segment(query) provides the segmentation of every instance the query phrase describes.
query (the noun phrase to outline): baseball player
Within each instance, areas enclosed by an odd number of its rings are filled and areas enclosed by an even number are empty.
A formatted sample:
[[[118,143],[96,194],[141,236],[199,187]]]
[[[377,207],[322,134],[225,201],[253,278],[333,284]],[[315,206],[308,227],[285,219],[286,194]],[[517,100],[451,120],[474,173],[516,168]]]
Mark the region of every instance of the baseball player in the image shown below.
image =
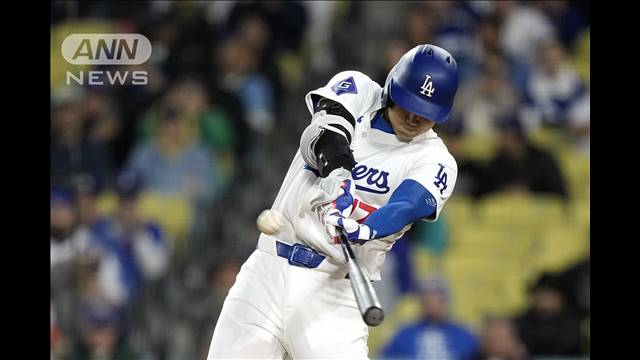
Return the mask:
[[[300,145],[271,209],[283,215],[270,221],[278,225],[279,231],[270,235],[261,232],[256,249],[244,264],[227,296],[213,335],[208,358],[337,358],[368,359],[368,328],[362,319],[349,281],[346,260],[339,243],[338,231],[344,231],[366,275],[373,281],[380,280],[380,270],[388,250],[417,220],[436,221],[455,184],[458,165],[432,127],[448,119],[458,85],[457,63],[450,53],[436,45],[424,44],[409,50],[391,70],[383,87],[358,71],[339,72],[323,87],[308,93],[305,100],[313,119],[300,138]]]

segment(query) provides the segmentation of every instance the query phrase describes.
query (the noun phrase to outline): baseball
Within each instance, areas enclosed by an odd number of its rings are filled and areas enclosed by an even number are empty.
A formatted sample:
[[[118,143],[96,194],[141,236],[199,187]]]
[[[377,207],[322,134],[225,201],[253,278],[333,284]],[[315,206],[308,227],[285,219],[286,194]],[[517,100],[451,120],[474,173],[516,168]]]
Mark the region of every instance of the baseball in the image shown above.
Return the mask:
[[[266,209],[259,215],[256,222],[259,231],[268,235],[272,235],[277,233],[281,231],[284,227],[287,221],[283,214],[277,211],[269,209]]]

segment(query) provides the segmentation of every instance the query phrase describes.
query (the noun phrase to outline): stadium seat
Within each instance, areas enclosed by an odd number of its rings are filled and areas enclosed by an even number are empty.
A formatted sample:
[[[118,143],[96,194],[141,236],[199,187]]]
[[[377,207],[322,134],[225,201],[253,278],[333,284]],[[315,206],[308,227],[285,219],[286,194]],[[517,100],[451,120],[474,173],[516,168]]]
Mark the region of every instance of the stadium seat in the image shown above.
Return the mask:
[[[479,135],[466,135],[461,138],[461,148],[464,153],[471,159],[482,161],[490,159],[495,152],[495,146],[496,142],[492,135],[481,136]]]
[[[537,129],[529,134],[529,138],[532,143],[550,151],[555,154],[561,153],[565,151],[571,147],[571,144],[564,132],[555,129],[541,128]]]
[[[571,149],[558,154],[558,158],[561,168],[566,179],[570,194],[573,198],[580,199],[589,196],[590,182],[590,160],[586,155],[579,153],[573,149]]]
[[[190,229],[192,222],[192,210],[189,202],[186,197],[179,195],[167,195],[151,192],[146,192],[140,195],[139,204],[139,209],[141,213],[145,218],[158,222],[174,241],[176,246],[180,246],[185,239]],[[112,192],[104,192],[97,200],[97,204],[98,212],[102,215],[109,214],[115,210],[117,203],[117,196]]]

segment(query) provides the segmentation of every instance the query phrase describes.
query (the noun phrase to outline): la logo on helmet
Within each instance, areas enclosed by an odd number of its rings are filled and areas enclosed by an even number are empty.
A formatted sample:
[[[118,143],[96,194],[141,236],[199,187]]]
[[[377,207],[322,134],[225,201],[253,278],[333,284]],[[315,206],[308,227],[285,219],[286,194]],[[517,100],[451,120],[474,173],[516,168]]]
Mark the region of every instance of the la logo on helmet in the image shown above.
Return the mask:
[[[426,77],[424,82],[421,88],[419,88],[423,91],[419,92],[423,95],[425,95],[428,97],[432,97],[432,95],[435,90],[434,86],[433,88],[433,83],[430,75],[425,75]]]

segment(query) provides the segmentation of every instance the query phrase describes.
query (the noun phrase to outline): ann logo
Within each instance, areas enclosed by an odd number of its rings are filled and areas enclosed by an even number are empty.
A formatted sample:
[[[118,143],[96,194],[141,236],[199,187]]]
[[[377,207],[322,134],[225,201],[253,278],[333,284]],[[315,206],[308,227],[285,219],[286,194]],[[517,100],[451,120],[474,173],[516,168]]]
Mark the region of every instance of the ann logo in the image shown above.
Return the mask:
[[[433,86],[433,82],[430,75],[426,75],[425,81],[420,89],[421,89],[420,93],[427,96],[428,97],[432,97],[433,93],[435,92],[435,88]]]
[[[447,175],[442,164],[439,164],[440,168],[437,175],[435,176],[436,180],[433,184],[440,189],[440,192],[442,195],[447,188]]]

